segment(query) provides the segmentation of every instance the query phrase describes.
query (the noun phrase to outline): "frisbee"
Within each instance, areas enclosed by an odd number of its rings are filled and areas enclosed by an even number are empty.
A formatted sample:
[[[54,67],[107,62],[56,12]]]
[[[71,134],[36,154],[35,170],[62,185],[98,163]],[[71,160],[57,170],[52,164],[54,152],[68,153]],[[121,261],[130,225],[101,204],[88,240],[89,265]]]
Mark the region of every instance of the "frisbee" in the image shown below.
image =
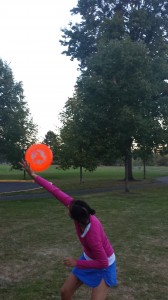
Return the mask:
[[[25,156],[25,160],[29,163],[32,170],[38,172],[40,172],[46,170],[51,164],[53,160],[53,154],[50,148],[45,144],[38,143],[40,144],[34,144],[29,147],[26,151]]]

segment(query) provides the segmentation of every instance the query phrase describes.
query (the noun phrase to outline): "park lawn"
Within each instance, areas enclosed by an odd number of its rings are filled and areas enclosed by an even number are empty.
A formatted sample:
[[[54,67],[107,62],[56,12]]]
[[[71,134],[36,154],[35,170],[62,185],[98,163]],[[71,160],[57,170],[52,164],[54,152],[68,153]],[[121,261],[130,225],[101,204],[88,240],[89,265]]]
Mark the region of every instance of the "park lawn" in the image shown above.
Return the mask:
[[[19,200],[7,201],[0,201],[0,233],[1,239],[0,250],[1,255],[0,279],[1,283],[0,296],[0,300],[35,300],[60,299],[59,292],[61,286],[71,270],[63,265],[63,259],[67,256],[71,256],[78,257],[81,253],[81,247],[77,239],[72,221],[68,218],[67,210],[52,197],[44,199]],[[107,234],[115,249],[117,259],[118,287],[110,289],[108,299],[123,300],[164,300],[168,299],[168,207],[168,202],[167,198],[168,190],[166,186],[157,189],[153,187],[146,189],[133,191],[129,193],[120,190],[110,193],[92,194],[79,197],[87,202],[96,209],[97,215],[101,220]],[[84,286],[76,293],[74,299],[83,300],[89,299],[90,289]]]
[[[83,181],[81,185],[79,182],[79,169],[75,169],[63,170],[53,165],[50,168],[43,172],[39,173],[40,175],[56,184],[61,188],[68,191],[78,190],[82,190],[100,188],[111,188],[115,187],[124,189],[125,182],[124,181],[124,166],[99,166],[95,171],[91,172],[87,171],[83,171]],[[130,187],[137,186],[142,184],[148,184],[153,182],[156,177],[164,176],[168,176],[168,167],[149,167],[149,165],[146,169],[146,180],[143,179],[143,169],[138,167],[133,167],[133,175],[136,180],[129,183]],[[23,171],[17,170],[11,170],[11,167],[8,165],[0,165],[0,182],[14,180],[23,180],[24,176]],[[26,174],[26,180],[32,179]]]
[[[124,174],[124,166],[98,166],[95,171],[91,172],[83,170],[83,178],[84,182],[91,180],[106,180],[111,179],[116,180],[123,179],[125,175]],[[80,172],[78,168],[76,169],[71,168],[66,170],[63,170],[57,166],[53,165],[48,168],[48,169],[38,174],[44,176],[48,179],[52,179],[54,178],[60,180],[72,180],[70,179],[76,180],[79,184],[79,174]],[[23,171],[12,169],[10,165],[6,164],[0,164],[0,180],[24,180],[24,175]],[[146,178],[151,179],[155,178],[157,176],[168,176],[168,167],[164,166],[146,166]],[[134,166],[133,169],[133,176],[137,179],[143,179],[143,167]],[[26,179],[28,180],[30,179],[27,174]]]

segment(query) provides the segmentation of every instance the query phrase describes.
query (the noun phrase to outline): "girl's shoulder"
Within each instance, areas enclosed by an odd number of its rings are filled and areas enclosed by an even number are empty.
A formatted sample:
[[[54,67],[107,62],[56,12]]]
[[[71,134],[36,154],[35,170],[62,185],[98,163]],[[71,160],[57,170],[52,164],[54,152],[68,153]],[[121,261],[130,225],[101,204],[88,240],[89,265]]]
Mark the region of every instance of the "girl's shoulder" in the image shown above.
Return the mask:
[[[101,224],[100,220],[99,219],[96,215],[90,215],[90,221],[94,223],[100,223]]]
[[[102,228],[102,225],[100,221],[95,215],[91,215],[90,217],[90,221],[92,230],[99,229],[97,228]]]

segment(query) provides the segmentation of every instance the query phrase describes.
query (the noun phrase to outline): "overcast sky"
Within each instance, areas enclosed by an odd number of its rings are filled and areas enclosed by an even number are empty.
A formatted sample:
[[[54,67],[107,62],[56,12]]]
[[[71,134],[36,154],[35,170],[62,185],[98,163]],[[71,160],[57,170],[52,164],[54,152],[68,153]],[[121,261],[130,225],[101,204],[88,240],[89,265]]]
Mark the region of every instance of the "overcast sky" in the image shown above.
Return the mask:
[[[70,9],[76,6],[77,0],[0,0],[0,9],[1,13],[0,22],[0,58],[10,64],[15,80],[23,82],[24,94],[34,121],[39,127],[39,137],[44,137],[48,130],[55,130],[56,126],[60,126],[58,119],[58,115],[68,98],[73,95],[74,87],[78,75],[77,66],[77,62],[72,62],[70,58],[60,53],[65,49],[60,45],[59,41],[61,37],[61,33],[60,29],[66,27],[73,18],[70,13]]]

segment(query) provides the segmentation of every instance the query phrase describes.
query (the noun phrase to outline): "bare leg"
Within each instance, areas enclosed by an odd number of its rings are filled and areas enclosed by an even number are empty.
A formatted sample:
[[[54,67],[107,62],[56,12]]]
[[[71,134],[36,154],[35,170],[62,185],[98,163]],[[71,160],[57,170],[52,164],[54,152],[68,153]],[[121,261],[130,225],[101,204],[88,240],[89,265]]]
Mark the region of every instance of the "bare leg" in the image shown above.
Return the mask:
[[[61,289],[61,300],[71,300],[73,295],[78,288],[83,284],[75,275],[71,273],[63,285]]]
[[[106,284],[103,278],[102,280],[98,287],[92,289],[91,300],[105,300],[108,292],[109,287]]]

